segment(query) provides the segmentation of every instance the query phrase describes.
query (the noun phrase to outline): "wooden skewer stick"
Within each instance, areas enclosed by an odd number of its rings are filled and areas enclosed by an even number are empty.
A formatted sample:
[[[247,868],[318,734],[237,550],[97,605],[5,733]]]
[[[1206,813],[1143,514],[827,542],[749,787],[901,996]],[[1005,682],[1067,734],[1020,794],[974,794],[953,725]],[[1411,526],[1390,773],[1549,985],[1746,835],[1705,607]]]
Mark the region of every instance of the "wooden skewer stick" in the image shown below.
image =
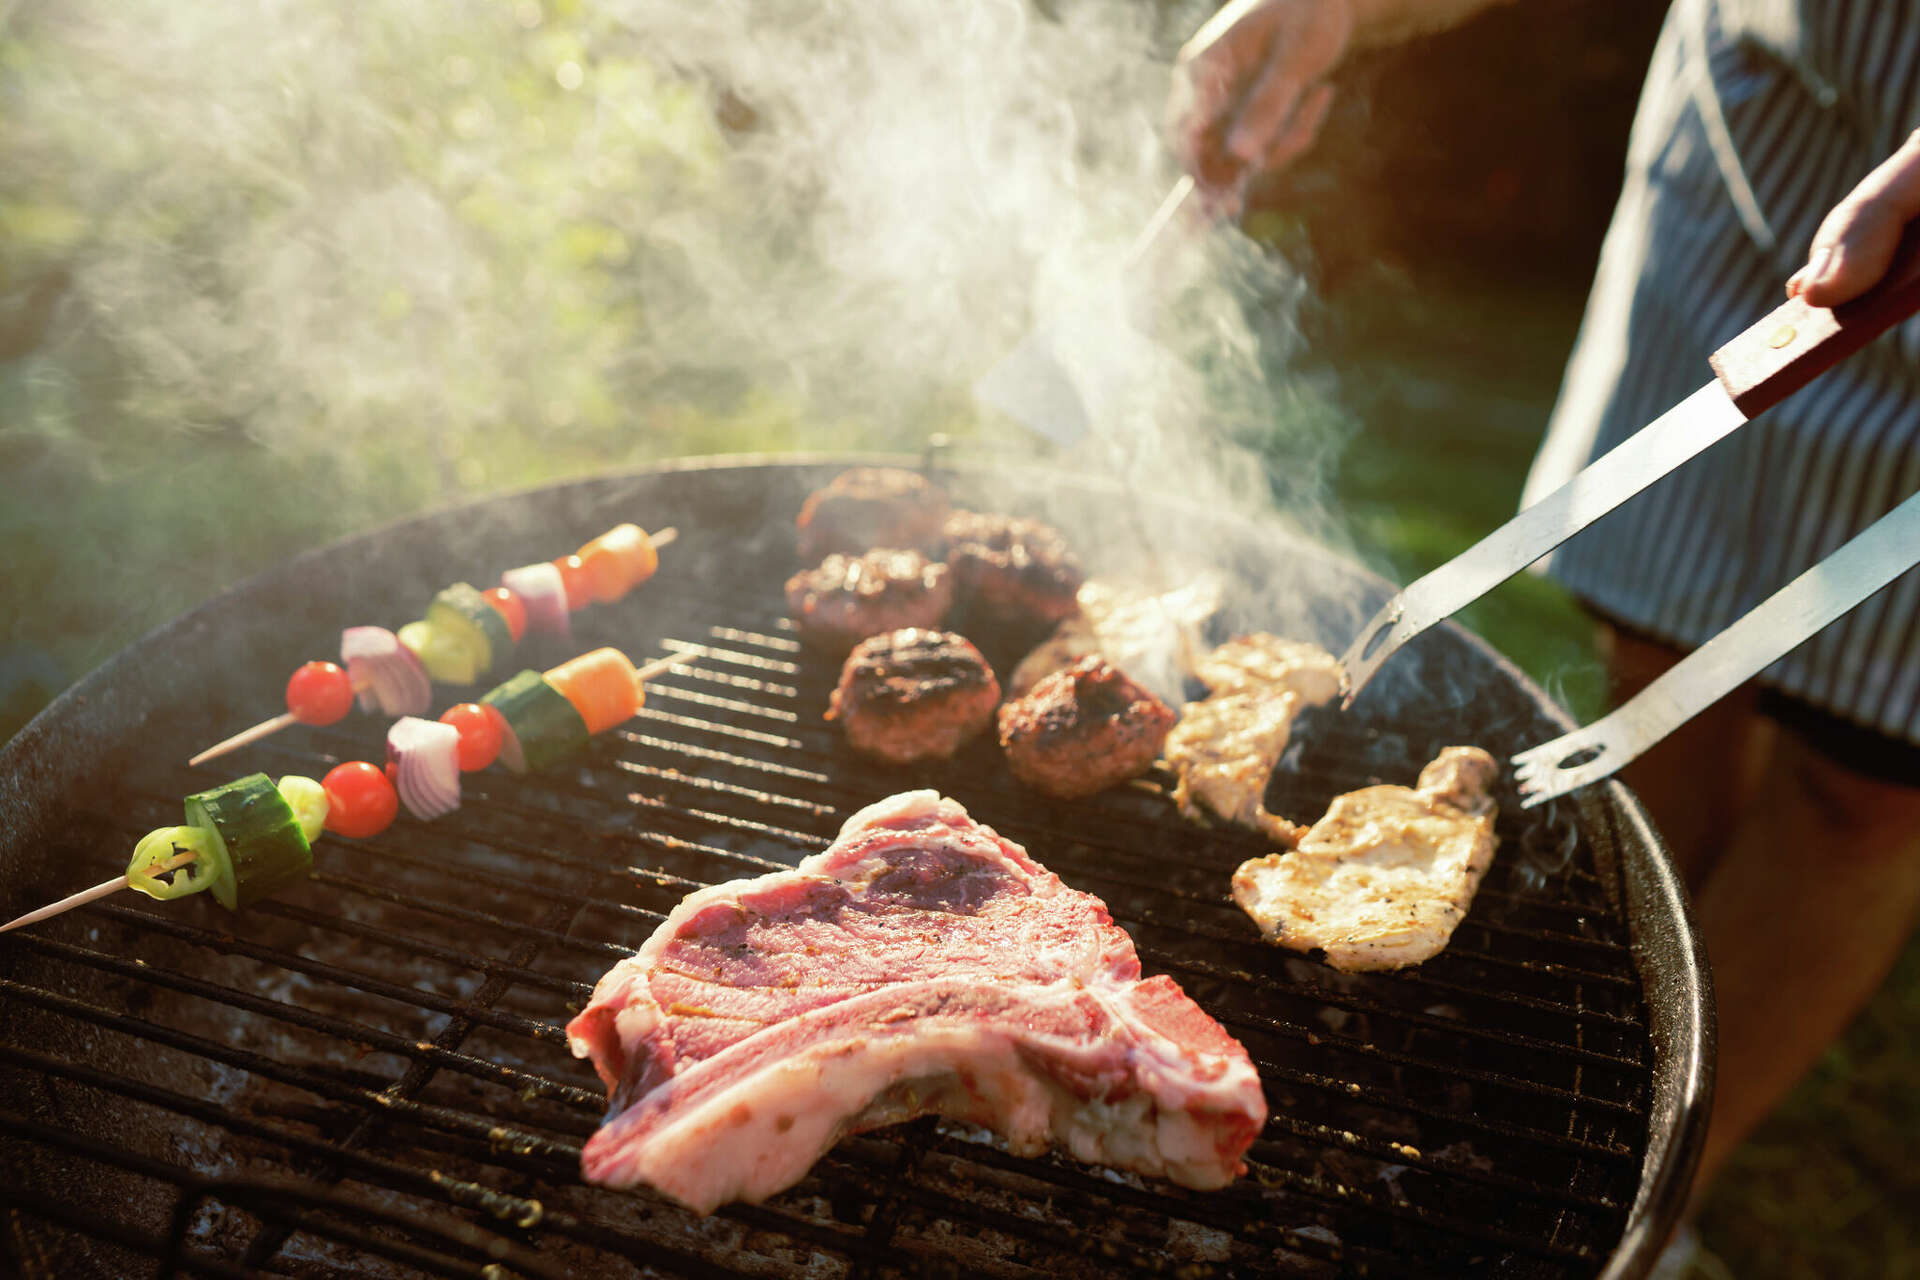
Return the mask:
[[[90,888],[28,913],[0,926],[0,933],[44,920],[105,897],[131,886],[128,877],[123,874]],[[155,869],[155,874],[161,874],[184,866],[194,861],[198,855],[190,850],[162,864]]]
[[[0,927],[3,932],[51,918],[129,887],[129,879],[123,874],[24,915]],[[267,736],[295,722],[296,718],[291,712],[254,726],[193,758],[192,764]],[[644,682],[675,667],[697,662],[706,650],[697,645],[659,658],[636,669],[637,682]],[[188,852],[157,866],[155,875],[177,869],[195,860],[196,854]]]
[[[188,761],[189,767],[195,767],[206,761],[253,743],[278,732],[298,722],[298,718],[293,712],[287,712],[244,730],[200,752]],[[651,543],[656,548],[670,544],[678,538],[677,528],[669,526],[650,536]],[[666,666],[650,667],[639,673],[642,680],[667,669],[674,660],[668,660]],[[364,692],[367,686],[355,684],[353,690],[356,695]]]
[[[636,682],[642,683],[677,666],[696,662],[705,651],[703,648],[696,647],[685,650],[677,651],[646,664],[635,671]]]
[[[189,767],[196,766],[210,759],[247,745],[278,732],[298,722],[298,717],[292,712],[286,712],[242,731],[200,752],[189,760]]]

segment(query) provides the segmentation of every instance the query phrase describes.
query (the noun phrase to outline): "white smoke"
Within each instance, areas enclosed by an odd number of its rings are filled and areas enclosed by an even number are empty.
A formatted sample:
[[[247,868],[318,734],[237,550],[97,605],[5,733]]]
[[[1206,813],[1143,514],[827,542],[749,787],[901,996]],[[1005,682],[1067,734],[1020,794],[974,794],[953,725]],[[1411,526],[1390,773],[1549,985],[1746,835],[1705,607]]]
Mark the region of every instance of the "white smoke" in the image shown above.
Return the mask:
[[[969,386],[1037,322],[1076,358],[1127,466],[1155,485],[1265,499],[1267,467],[1231,442],[1309,419],[1287,461],[1312,497],[1328,433],[1274,376],[1291,344],[1287,312],[1298,291],[1279,262],[1227,228],[1176,227],[1146,266],[1118,284],[1114,266],[1175,175],[1159,139],[1171,54],[1205,9],[1079,0],[1040,10],[1025,0],[607,0],[599,5],[240,0],[204,7],[159,0],[23,0],[11,16],[0,197],[37,193],[79,215],[50,252],[74,265],[55,349],[71,366],[111,364],[112,412],[137,425],[235,428],[289,454],[407,452],[468,487],[532,480],[663,453],[729,448],[729,426],[749,431],[748,447],[910,446],[932,429],[975,431]]]

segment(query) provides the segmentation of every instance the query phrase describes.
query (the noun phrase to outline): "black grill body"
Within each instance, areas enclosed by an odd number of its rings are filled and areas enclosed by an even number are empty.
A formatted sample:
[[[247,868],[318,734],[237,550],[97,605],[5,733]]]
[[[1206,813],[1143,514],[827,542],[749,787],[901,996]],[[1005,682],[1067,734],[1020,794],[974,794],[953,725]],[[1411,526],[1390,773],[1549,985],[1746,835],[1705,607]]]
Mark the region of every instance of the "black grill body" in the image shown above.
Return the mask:
[[[1121,788],[1077,804],[1041,800],[1014,783],[988,742],[939,767],[895,770],[857,759],[821,717],[836,670],[798,650],[778,590],[795,565],[790,522],[804,495],[854,458],[689,462],[492,500],[399,524],[299,558],[149,635],[63,696],[0,754],[0,908],[7,916],[116,873],[141,832],[179,820],[181,796],[253,770],[319,776],[341,759],[382,759],[385,721],[356,713],[329,729],[298,728],[193,771],[192,751],[278,709],[285,675],[357,621],[399,626],[444,585],[561,554],[622,519],[682,530],[653,581],[621,602],[575,614],[576,643],[528,645],[515,666],[547,667],[595,644],[617,644],[638,660],[694,645],[709,652],[653,684],[643,713],[568,767],[540,775],[468,774],[459,812],[362,841],[322,840],[312,882],[237,915],[200,896],[162,905],[130,894],[0,938],[0,1257],[26,1276],[256,1275],[901,1276],[1631,1276],[1643,1274],[1679,1211],[1705,1122],[1713,1032],[1699,944],[1663,852],[1634,800],[1613,784],[1535,812],[1501,791],[1500,854],[1469,916],[1440,957],[1404,973],[1351,975],[1264,945],[1226,897],[1232,868],[1265,850],[1252,836],[1185,823],[1152,788]],[[569,1057],[561,1028],[605,972],[695,886],[785,867],[825,845],[854,808],[916,785],[937,787],[1113,910],[1151,972],[1167,972],[1249,1047],[1273,1113],[1236,1186],[1202,1194],[1057,1158],[1016,1159],[986,1134],[931,1119],[846,1139],[789,1193],[700,1220],[658,1197],[584,1187],[576,1159],[604,1104],[591,1069]],[[1267,798],[1274,811],[1311,822],[1334,793],[1381,781],[1407,784],[1441,746],[1467,741],[1504,756],[1570,727],[1545,697],[1480,641],[1447,627],[1398,656],[1352,713],[1320,710],[1304,722]],[[962,471],[945,477],[963,501],[1053,517],[1100,571],[1138,563],[1141,527],[1179,528],[1231,572],[1229,629],[1260,626],[1340,646],[1388,588],[1319,548],[1215,514],[1132,500],[1083,478]],[[975,636],[1003,670],[1016,638]]]

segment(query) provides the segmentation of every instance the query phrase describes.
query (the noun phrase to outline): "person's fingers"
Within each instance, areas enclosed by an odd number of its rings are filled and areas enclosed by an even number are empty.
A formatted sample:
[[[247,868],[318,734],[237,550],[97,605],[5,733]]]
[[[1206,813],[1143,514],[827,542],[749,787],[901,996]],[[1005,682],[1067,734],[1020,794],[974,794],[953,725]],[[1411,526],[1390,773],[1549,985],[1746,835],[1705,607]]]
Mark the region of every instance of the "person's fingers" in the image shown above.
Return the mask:
[[[1798,294],[1812,306],[1833,307],[1856,297],[1884,277],[1907,224],[1920,217],[1920,131],[1916,131],[1901,149],[1867,176],[1823,221],[1814,238],[1808,261],[1788,282],[1788,294]]]
[[[1350,7],[1343,3],[1326,3],[1287,11],[1275,31],[1265,67],[1242,102],[1224,139],[1228,152],[1243,163],[1252,164],[1282,148],[1278,145],[1299,115],[1304,92],[1330,72],[1343,55],[1353,29]]]
[[[1172,144],[1180,163],[1206,186],[1212,186],[1218,170],[1232,167],[1221,165],[1220,138],[1237,97],[1232,66],[1224,56],[1202,56],[1177,70],[1168,116],[1172,122]]]
[[[1282,170],[1310,147],[1316,138],[1330,108],[1334,94],[1333,85],[1323,82],[1310,87],[1301,96],[1292,117],[1261,159],[1260,167],[1267,170]]]
[[[1240,164],[1224,150],[1223,138],[1248,87],[1268,58],[1273,28],[1271,7],[1263,0],[1235,0],[1218,11],[1182,49],[1176,61],[1168,110],[1172,145],[1183,167],[1194,175],[1204,193],[1221,193],[1236,179]]]
[[[1243,165],[1257,161],[1269,151],[1295,114],[1305,83],[1286,59],[1276,58],[1267,65],[1240,106],[1224,136],[1225,151]]]

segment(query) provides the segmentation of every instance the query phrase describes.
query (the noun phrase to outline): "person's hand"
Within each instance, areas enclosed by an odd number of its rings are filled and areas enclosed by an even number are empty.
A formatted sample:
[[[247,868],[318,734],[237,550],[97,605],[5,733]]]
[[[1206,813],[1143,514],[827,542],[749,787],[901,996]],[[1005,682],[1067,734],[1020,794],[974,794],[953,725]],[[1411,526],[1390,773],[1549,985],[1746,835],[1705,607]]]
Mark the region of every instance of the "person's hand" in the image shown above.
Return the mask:
[[[1340,62],[1354,33],[1353,0],[1232,0],[1184,46],[1176,62],[1171,116],[1175,150],[1211,208],[1226,215],[1238,215],[1247,180],[1260,173],[1282,169],[1310,146],[1324,121],[1333,93],[1327,77]]]
[[[1906,225],[1920,217],[1920,131],[1916,131],[1894,155],[1875,169],[1825,217],[1813,240],[1808,262],[1787,281],[1787,295],[1800,297],[1813,306],[1833,307],[1859,295],[1885,276]]]

